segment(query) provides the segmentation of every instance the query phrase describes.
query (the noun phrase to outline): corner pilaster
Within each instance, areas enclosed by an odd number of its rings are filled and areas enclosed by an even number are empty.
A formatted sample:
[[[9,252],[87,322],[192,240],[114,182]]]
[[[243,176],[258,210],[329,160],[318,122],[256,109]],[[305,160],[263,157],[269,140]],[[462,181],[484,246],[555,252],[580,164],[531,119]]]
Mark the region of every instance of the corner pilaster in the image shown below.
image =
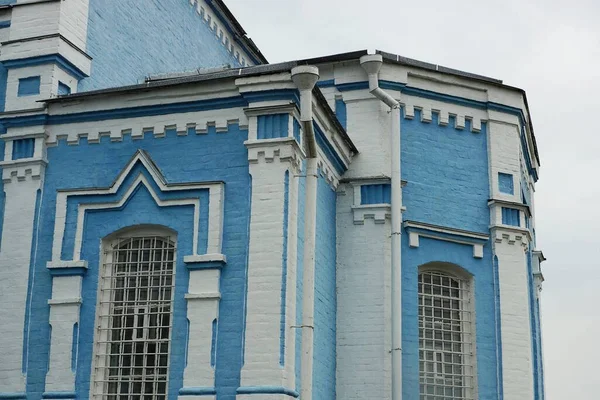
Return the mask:
[[[532,348],[530,315],[530,292],[527,260],[530,243],[530,236],[527,230],[517,227],[496,225],[491,227],[493,242],[493,252],[498,261],[501,335],[502,345],[502,363],[503,389],[505,398],[516,399],[530,399],[534,397]]]
[[[296,304],[297,216],[298,182],[304,155],[294,137],[246,141],[252,179],[252,199],[248,277],[244,364],[241,374],[241,385],[238,389],[237,400],[256,399],[256,395],[268,395],[273,399],[287,399],[299,396],[295,391],[295,340]]]
[[[38,214],[46,166],[44,137],[44,133],[32,133],[24,136],[15,135],[9,137],[10,133],[1,138],[7,142],[4,161],[0,162],[5,194],[5,207],[0,252],[0,313],[0,338],[0,353],[2,357],[0,380],[0,395],[6,393],[18,395],[25,392],[25,378],[27,367],[27,349],[28,338],[26,337],[29,312],[27,301],[36,249]]]

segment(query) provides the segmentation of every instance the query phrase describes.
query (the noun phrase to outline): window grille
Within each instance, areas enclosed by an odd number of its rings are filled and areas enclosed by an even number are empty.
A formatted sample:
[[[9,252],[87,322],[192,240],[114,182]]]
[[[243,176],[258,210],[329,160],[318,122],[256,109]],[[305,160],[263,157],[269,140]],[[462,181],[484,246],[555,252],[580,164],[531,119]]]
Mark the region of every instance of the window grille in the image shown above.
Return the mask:
[[[472,318],[469,282],[440,272],[429,271],[419,274],[418,282],[419,304],[419,344],[420,400],[448,400],[452,399],[469,400],[474,400],[474,376]]]
[[[107,246],[100,276],[100,285],[96,339],[93,398],[101,400],[167,400],[173,295],[175,264],[175,244],[168,237],[156,236],[119,238]]]

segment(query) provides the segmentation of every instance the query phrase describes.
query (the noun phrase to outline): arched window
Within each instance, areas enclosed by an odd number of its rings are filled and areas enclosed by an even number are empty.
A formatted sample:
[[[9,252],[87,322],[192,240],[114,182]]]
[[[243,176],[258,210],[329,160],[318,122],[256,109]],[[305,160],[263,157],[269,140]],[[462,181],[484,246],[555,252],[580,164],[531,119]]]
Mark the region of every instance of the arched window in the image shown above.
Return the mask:
[[[150,232],[138,231],[103,242],[104,255],[100,273],[95,352],[93,399],[122,400],[160,400],[167,399],[175,263],[175,241],[167,235],[157,235]]]
[[[475,398],[474,332],[471,299],[472,295],[470,279],[449,273],[443,268],[421,268],[418,278],[419,312],[419,342],[420,400],[445,400],[452,399],[471,400]]]

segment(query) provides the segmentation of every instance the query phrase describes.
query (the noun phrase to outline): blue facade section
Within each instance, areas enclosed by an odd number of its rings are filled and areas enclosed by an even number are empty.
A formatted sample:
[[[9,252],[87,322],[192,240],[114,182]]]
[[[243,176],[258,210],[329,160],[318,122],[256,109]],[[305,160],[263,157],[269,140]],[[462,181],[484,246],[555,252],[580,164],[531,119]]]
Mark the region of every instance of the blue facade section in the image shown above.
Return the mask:
[[[302,143],[301,136],[301,127],[299,122],[295,119],[294,118],[293,125],[293,133],[294,137],[298,143]]]
[[[38,95],[40,92],[41,79],[40,76],[35,76],[31,77],[23,78],[19,79],[17,95],[20,97],[25,96]]]
[[[285,137],[290,136],[288,135],[289,127],[289,114],[273,114],[269,115],[262,115],[257,118],[258,122],[257,139],[269,139]]]
[[[331,188],[323,177],[319,177],[317,191],[317,213],[315,265],[315,294],[314,315],[315,319],[314,342],[313,388],[313,399],[318,400],[328,400],[336,398],[336,275],[336,192]]]
[[[212,323],[211,347],[211,365],[214,369],[216,362],[216,358],[217,338],[217,334],[218,328],[217,319],[214,319]],[[188,339],[189,337],[189,325],[188,327]],[[186,357],[187,359],[187,354]],[[187,366],[187,361],[186,364]]]
[[[243,144],[248,132],[230,124],[228,133],[217,134],[213,126],[206,135],[179,136],[169,133],[165,138],[155,139],[150,132],[143,140],[133,140],[126,135],[122,142],[112,142],[104,137],[99,144],[90,144],[83,138],[78,146],[67,146],[63,143],[48,149],[49,164],[46,174],[40,217],[38,249],[34,266],[36,277],[32,291],[30,337],[28,344],[28,369],[27,390],[29,398],[40,398],[43,391],[48,359],[49,335],[47,299],[51,298],[51,277],[45,265],[51,258],[57,189],[109,187],[137,150],[142,149],[148,152],[169,183],[182,183],[204,181],[225,181],[225,191],[223,251],[229,263],[221,272],[221,300],[216,334],[218,338],[215,351],[216,389],[219,399],[234,399],[236,390],[239,385],[242,362],[242,334],[249,221],[248,197],[250,182],[247,161],[247,150]],[[155,224],[167,227],[177,232],[177,262],[175,278],[175,293],[169,385],[170,398],[175,398],[183,383],[183,370],[185,363],[185,342],[187,331],[186,307],[184,295],[187,291],[189,272],[183,263],[183,256],[192,254],[193,208],[188,206],[158,207],[146,188],[141,186],[122,208],[87,212],[82,257],[89,262],[89,269],[83,280],[83,298],[79,328],[79,344],[76,360],[77,369],[76,385],[78,398],[87,398],[89,393],[99,260],[99,244],[102,238],[124,227],[145,224]],[[63,249],[73,250],[73,237],[66,234]],[[167,198],[174,195],[158,193],[159,197]],[[135,172],[144,173],[143,168],[136,166]],[[68,210],[77,203],[69,201]],[[89,201],[98,200],[90,196]]]
[[[58,90],[57,94],[60,96],[64,95],[68,95],[71,94],[71,90],[69,86],[59,81],[58,86]]]
[[[226,65],[234,67],[240,66],[239,62],[227,49],[188,0],[139,1],[135,0],[91,0],[89,8],[88,39],[86,52],[93,58],[91,77],[80,82],[78,91],[83,91],[134,84],[143,80],[148,75],[191,70]],[[118,75],[114,73],[116,67],[119,71]]]
[[[12,158],[14,160],[33,157],[34,153],[35,145],[35,138],[27,138],[25,139],[18,139],[13,141]]]
[[[75,323],[73,326],[72,340],[71,359],[71,369],[74,373],[76,371],[77,359],[78,341],[79,331],[78,327],[78,323]]]
[[[516,209],[509,208],[503,207],[502,210],[502,223],[505,225],[516,226],[520,226],[520,211]]]
[[[282,235],[283,239],[282,260],[282,272],[281,295],[281,308],[280,331],[280,356],[279,361],[281,366],[284,366],[285,361],[286,321],[286,310],[287,288],[288,253],[288,228],[289,206],[289,171],[285,171],[284,188],[283,220],[283,230]]]
[[[496,320],[494,272],[490,242],[484,246],[484,255],[482,259],[474,259],[472,246],[422,237],[418,248],[409,247],[408,234],[402,234],[402,325],[403,337],[402,341],[403,355],[403,396],[407,399],[419,399],[419,345],[418,310],[418,267],[433,262],[451,263],[461,268],[471,276],[474,284],[476,342],[478,399],[498,399],[498,383],[497,374],[498,344],[496,338]]]
[[[502,173],[498,173],[499,191],[502,193],[513,195],[514,193],[514,189],[513,176],[512,174]]]
[[[2,64],[0,62],[0,112],[3,112],[5,109],[5,105],[6,95],[7,85],[8,71],[6,67]]]
[[[361,185],[361,205],[374,204],[391,204],[391,184],[375,184],[373,185]]]
[[[346,103],[341,99],[336,99],[335,102],[335,113],[340,123],[344,128],[345,129],[347,129],[347,110]]]
[[[403,179],[408,182],[403,191],[403,203],[406,207],[405,219],[477,232],[488,233],[489,211],[487,203],[489,196],[489,183],[487,149],[487,126],[483,122],[480,133],[470,133],[470,121],[466,121],[465,130],[454,129],[455,119],[452,115],[447,126],[438,125],[439,114],[433,113],[431,123],[421,123],[420,110],[415,110],[415,117],[411,120],[403,118],[401,122],[402,149],[401,154]]]

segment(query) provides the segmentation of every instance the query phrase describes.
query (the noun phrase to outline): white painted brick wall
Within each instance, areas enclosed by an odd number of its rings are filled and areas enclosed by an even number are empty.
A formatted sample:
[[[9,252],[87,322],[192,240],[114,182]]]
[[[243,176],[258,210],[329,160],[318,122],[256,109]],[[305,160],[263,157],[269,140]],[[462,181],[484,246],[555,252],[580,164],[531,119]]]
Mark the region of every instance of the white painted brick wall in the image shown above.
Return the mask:
[[[5,111],[12,111],[26,109],[39,108],[43,105],[38,100],[46,99],[51,96],[53,87],[53,72],[56,67],[51,65],[42,65],[23,68],[13,69],[8,71]],[[36,95],[23,96],[19,97],[18,94],[19,80],[23,78],[33,77],[40,76],[40,93]]]
[[[337,398],[346,400],[389,399],[391,395],[390,382],[391,359],[389,354],[390,344],[390,337],[389,333],[391,320],[390,305],[390,242],[389,238],[390,226],[389,220],[384,224],[375,224],[372,219],[367,219],[363,225],[354,225],[351,207],[353,200],[351,185],[345,184],[338,187],[338,194],[337,209],[337,330],[336,334],[337,342]]]
[[[202,270],[190,271],[189,291],[186,295],[187,303],[187,318],[189,322],[189,330],[187,356],[187,361],[184,373],[184,387],[213,387],[215,383],[215,369],[211,366],[212,332],[212,324],[218,313],[220,294],[219,290],[220,282],[220,270]]]
[[[349,95],[345,95],[344,99],[347,104],[347,130],[349,135],[360,153],[354,157],[349,169],[343,177],[350,179],[357,177],[390,176],[390,163],[389,142],[390,120],[389,115],[379,100],[370,97],[355,100]]]
[[[25,6],[17,7],[13,7],[11,23],[9,40],[16,40],[58,33],[62,1],[57,2],[48,2]]]
[[[15,177],[11,183],[5,183],[4,189],[6,196],[0,256],[0,316],[0,354],[2,358],[0,365],[0,392],[23,392],[25,388],[25,380],[21,372],[23,344],[23,333],[29,272],[34,217],[35,213],[36,192],[40,186],[40,180],[27,179],[18,183]]]
[[[494,244],[494,250],[499,262],[499,277],[501,321],[502,355],[504,398],[508,400],[531,400],[533,396],[533,378],[529,299],[526,255],[524,247],[518,242],[511,244],[505,239]]]
[[[281,287],[282,281],[283,217],[285,172],[289,166],[288,161],[280,161],[278,155],[270,162],[266,162],[263,155],[259,151],[258,162],[250,163],[250,173],[252,177],[252,201],[249,252],[247,311],[245,341],[245,362],[241,374],[241,386],[282,386],[288,388],[295,388],[295,381],[293,356],[286,354],[286,367],[282,368],[279,361],[280,354]],[[290,317],[295,317],[295,299],[288,292],[286,310],[291,313]],[[293,352],[293,336],[288,330],[287,339],[286,353]],[[294,183],[294,174],[290,173],[290,191],[295,190],[298,185]],[[294,206],[289,208],[290,217],[296,218]],[[291,275],[295,275],[288,269],[288,283]],[[288,252],[288,268],[291,262]],[[295,193],[289,200],[296,198]],[[246,395],[237,397],[243,399]]]
[[[494,121],[489,121],[489,139],[488,143],[489,153],[490,181],[492,198],[516,202],[521,202],[520,189],[520,142],[518,126]],[[513,174],[513,180],[514,194],[512,195],[500,192],[498,174],[499,172]]]
[[[79,322],[79,316],[82,278],[78,276],[55,276],[52,281],[52,299],[49,303],[50,307],[49,321],[52,328],[50,351],[49,369],[46,378],[46,391],[75,391],[75,375],[71,368],[73,344],[73,330],[74,324]]]
[[[60,17],[59,32],[74,44],[84,51],[86,49],[88,17],[89,5],[89,0],[63,0],[60,10]]]

